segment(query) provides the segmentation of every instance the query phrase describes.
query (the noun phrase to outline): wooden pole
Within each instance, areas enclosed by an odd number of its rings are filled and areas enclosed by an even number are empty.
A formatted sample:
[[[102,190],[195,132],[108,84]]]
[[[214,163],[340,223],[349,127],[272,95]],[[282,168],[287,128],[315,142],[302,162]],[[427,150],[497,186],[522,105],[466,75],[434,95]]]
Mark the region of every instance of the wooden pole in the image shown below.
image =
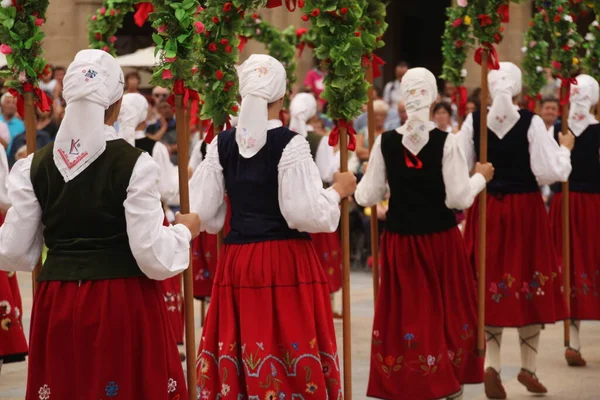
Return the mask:
[[[347,400],[352,400],[352,382],[351,337],[351,323],[350,282],[350,232],[349,209],[349,200],[346,198],[341,200],[341,239],[342,253],[343,257],[342,262],[343,279],[342,284],[342,295],[343,301],[342,305],[343,325],[343,353],[344,375],[344,398]],[[340,128],[340,168],[341,172],[348,172],[348,135],[347,128]]]
[[[23,116],[25,125],[26,145],[27,155],[31,154],[35,152],[37,148],[37,137],[36,114],[34,100],[34,92],[23,92],[24,100],[24,111],[25,115]],[[37,288],[37,279],[41,271],[42,265],[40,257],[32,273],[32,288],[34,295]]]
[[[195,359],[196,361],[195,332],[194,307],[193,288],[193,272],[191,264],[183,274],[184,290],[185,332],[186,357],[187,379],[189,400],[197,400],[196,389],[197,385]],[[189,156],[189,136],[187,132],[186,114],[182,94],[175,94],[176,121],[180,121],[177,125],[178,163],[179,175],[180,207],[181,213],[185,214],[190,212],[189,194],[189,178],[188,174]],[[191,259],[191,249],[190,251],[190,261]]]
[[[571,302],[570,265],[571,261],[570,252],[570,196],[569,181],[562,183],[562,242],[564,291],[567,310],[567,315],[570,316]],[[569,105],[568,103],[563,106],[562,113],[562,130],[563,134],[568,134],[569,130],[568,125]],[[570,347],[570,325],[571,321],[568,317],[564,322],[564,347]],[[562,87],[562,98],[567,98],[569,87]]]
[[[485,187],[479,196],[478,249],[478,316],[477,347],[480,358],[485,355],[485,306],[486,284],[486,243],[487,221],[487,190]],[[485,48],[482,55],[481,84],[480,141],[480,155],[479,160],[482,164],[487,162],[488,154],[487,105],[488,101],[488,62],[489,52]]]
[[[374,301],[375,306],[377,301],[379,286],[379,244],[377,206],[371,207],[370,226],[371,249],[372,259],[373,289]],[[369,88],[367,109],[368,117],[368,140],[369,150],[371,151],[374,145],[375,139],[375,130],[374,97],[375,95],[373,85],[373,68],[371,63],[367,71],[367,80],[371,87]]]

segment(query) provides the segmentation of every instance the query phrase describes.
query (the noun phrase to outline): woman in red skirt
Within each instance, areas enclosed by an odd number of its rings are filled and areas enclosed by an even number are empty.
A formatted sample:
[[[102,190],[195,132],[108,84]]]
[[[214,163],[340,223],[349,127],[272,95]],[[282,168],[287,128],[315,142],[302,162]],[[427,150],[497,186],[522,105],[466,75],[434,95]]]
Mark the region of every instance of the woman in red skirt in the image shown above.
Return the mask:
[[[222,228],[226,212],[225,193],[231,204],[231,228],[220,256],[205,327],[201,340],[197,363],[198,391],[201,399],[215,399],[227,396],[235,398],[285,399],[299,398],[339,399],[341,395],[340,373],[327,278],[306,232],[333,232],[339,223],[339,198],[350,195],[356,185],[353,174],[339,174],[332,189],[325,190],[305,139],[284,127],[278,118],[286,90],[286,75],[284,67],[274,58],[264,55],[252,55],[238,70],[242,103],[238,127],[221,133],[208,147],[207,157],[191,179],[191,207],[202,214],[204,230],[215,234]]]
[[[22,320],[22,314],[23,310],[21,300],[16,274],[14,271],[0,271],[0,371],[3,364],[15,362],[24,361],[28,351],[27,343],[25,338]],[[7,210],[10,206],[7,187],[8,165],[6,154],[4,151],[0,151],[0,225],[2,225]]]
[[[569,126],[576,138],[575,145],[571,154],[572,170],[569,180],[570,188],[570,205],[571,303],[570,317],[572,321],[570,329],[570,347],[566,349],[565,356],[569,366],[585,366],[586,362],[581,355],[579,331],[582,320],[600,320],[600,248],[589,240],[600,236],[600,124],[590,112],[591,108],[599,102],[599,86],[597,81],[589,75],[579,75],[577,79],[577,84],[571,87]],[[558,184],[551,203],[550,214],[554,244],[562,261],[562,194]]]
[[[31,271],[38,261],[44,241],[48,248],[47,258],[38,279],[31,320],[29,363],[26,400],[77,399],[106,399],[118,396],[128,399],[173,400],[186,398],[187,392],[175,338],[169,324],[159,281],[180,274],[189,264],[189,240],[200,232],[198,215],[177,216],[177,225],[166,228],[158,189],[159,167],[151,157],[118,138],[113,127],[119,113],[123,91],[123,73],[115,60],[108,53],[97,50],[82,50],[69,67],[64,79],[64,97],[67,103],[65,118],[57,134],[56,141],[15,164],[9,178],[9,194],[12,205],[0,230],[0,268]]]
[[[488,185],[487,206],[486,323],[487,341],[485,388],[488,398],[505,399],[506,393],[500,379],[500,350],[503,327],[518,328],[521,354],[521,369],[518,379],[529,392],[541,394],[548,391],[537,378],[537,351],[542,324],[553,323],[566,317],[561,271],[551,237],[548,217],[539,186],[567,178],[571,170],[570,153],[573,143],[573,135],[561,135],[561,147],[548,134],[542,118],[526,110],[519,110],[516,101],[522,87],[521,72],[513,63],[500,63],[500,69],[489,73],[490,92],[493,102],[487,119],[489,160],[496,168],[494,180]],[[467,160],[472,165],[479,157],[480,129],[480,113],[476,112],[468,116],[459,134]],[[478,229],[478,202],[469,211],[464,237],[471,262],[477,269]]]
[[[340,155],[329,145],[327,136],[319,135],[309,123],[316,118],[317,120],[317,102],[314,95],[309,93],[299,93],[292,100],[290,106],[291,122],[289,128],[307,139],[309,144],[312,156],[319,170],[320,175],[325,187],[332,185],[334,173],[339,170]],[[342,286],[341,260],[342,256],[339,234],[337,230],[333,232],[311,233],[311,239],[327,275],[333,302],[333,294],[340,290]]]
[[[462,385],[481,382],[483,378],[483,361],[476,353],[477,300],[474,276],[468,260],[452,208],[467,209],[494,173],[490,164],[476,166],[476,173],[472,178],[455,136],[435,128],[435,124],[429,120],[430,110],[438,95],[435,75],[423,67],[409,70],[402,79],[401,90],[408,114],[408,121],[397,130],[385,132],[376,139],[365,175],[358,186],[354,199],[364,207],[373,206],[384,199],[389,186],[391,193],[384,232],[381,241],[381,278],[373,325],[370,375],[367,396],[395,400],[462,399]]]

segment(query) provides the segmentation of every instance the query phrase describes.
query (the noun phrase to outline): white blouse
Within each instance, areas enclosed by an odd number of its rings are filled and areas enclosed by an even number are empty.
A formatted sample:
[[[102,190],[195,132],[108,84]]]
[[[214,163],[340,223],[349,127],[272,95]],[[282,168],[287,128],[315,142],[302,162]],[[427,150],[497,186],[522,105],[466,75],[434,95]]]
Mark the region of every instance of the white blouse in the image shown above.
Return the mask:
[[[162,280],[175,276],[185,270],[190,262],[189,255],[191,232],[183,225],[163,227],[164,215],[160,200],[159,187],[160,168],[147,153],[143,153],[136,162],[127,190],[127,195],[124,205],[130,247],[139,267],[143,273],[151,279]],[[32,271],[41,255],[43,243],[43,226],[41,221],[42,211],[34,192],[30,177],[33,154],[25,159],[20,160],[15,164],[8,178],[8,197],[12,206],[7,213],[5,222],[0,229],[0,270],[9,271]],[[107,130],[107,140],[114,140],[118,138],[114,132]]]
[[[455,135],[449,134],[444,145],[442,163],[442,173],[446,194],[445,205],[451,209],[466,209],[471,206],[475,198],[486,185],[485,178],[480,174],[476,174],[470,177],[466,161]],[[358,204],[365,207],[374,206],[384,199],[388,190],[386,182],[387,178],[386,167],[381,148],[381,135],[376,138],[370,157],[367,171],[359,184],[354,197]]]
[[[194,147],[191,154],[189,162],[189,166],[194,172],[198,167],[203,159],[201,151],[201,147],[203,142],[203,140],[199,140]]]
[[[334,189],[323,189],[322,182],[318,168],[313,160],[308,142],[298,134],[288,143],[283,152],[278,167],[278,193],[280,211],[291,229],[312,233],[323,232],[333,232],[337,229],[340,217],[339,203],[341,198]],[[202,221],[201,230],[213,234],[218,233],[223,227],[226,215],[225,190],[225,181],[218,151],[218,140],[214,140],[208,147],[206,158],[199,166],[195,172],[190,182],[190,197],[191,211],[199,214]],[[282,126],[281,122],[277,120],[269,120],[269,129],[275,129]]]
[[[559,181],[563,182],[567,180],[571,172],[570,150],[565,147],[558,144],[555,139],[548,134],[548,130],[540,116],[535,115],[532,119],[530,127],[527,134],[529,144],[530,162],[531,168],[540,185],[549,184]],[[476,162],[476,155],[473,137],[474,135],[472,114],[469,114],[465,120],[461,129],[458,135],[460,139],[462,148],[469,166],[469,171]]]
[[[329,145],[329,137],[324,135],[320,142],[316,153],[315,162],[318,168],[322,181],[329,185],[333,183],[334,174],[340,169],[340,155],[339,151],[335,151],[334,147]]]
[[[9,170],[7,158],[6,153],[3,148],[0,148],[0,212],[5,213],[10,206],[10,202],[8,196],[8,178]]]

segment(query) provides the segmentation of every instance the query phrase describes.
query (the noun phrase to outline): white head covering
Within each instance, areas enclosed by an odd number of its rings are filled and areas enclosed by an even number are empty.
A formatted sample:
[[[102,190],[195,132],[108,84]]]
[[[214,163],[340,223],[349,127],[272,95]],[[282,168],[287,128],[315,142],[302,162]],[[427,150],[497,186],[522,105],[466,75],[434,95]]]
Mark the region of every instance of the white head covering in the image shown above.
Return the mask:
[[[513,103],[513,97],[518,96],[522,90],[522,74],[520,69],[512,63],[508,62],[501,62],[499,70],[493,70],[489,72],[488,77],[489,88],[492,99],[492,105],[488,113],[487,122],[488,127],[501,139],[513,128],[520,118],[519,112],[515,107]]]
[[[147,119],[149,106],[148,102],[144,96],[138,93],[129,93],[124,95],[118,120],[120,128],[118,135],[132,145],[135,145],[136,133],[136,128]]]
[[[286,90],[286,71],[282,64],[271,56],[254,54],[238,68],[240,86],[239,91],[242,98],[241,108],[236,135],[236,141],[238,145],[240,155],[245,158],[252,158],[267,142],[268,105],[284,97]]]
[[[106,148],[104,117],[105,111],[123,97],[124,81],[122,69],[111,55],[102,50],[81,50],[69,67],[64,78],[63,96],[67,104],[64,118],[58,131],[54,146],[54,162],[66,182],[75,178],[103,153]]]
[[[403,78],[400,86],[401,98],[404,101],[408,116],[406,123],[397,129],[397,132],[403,135],[402,143],[412,154],[417,155],[428,142],[430,131],[434,129],[435,125],[430,119],[430,108],[437,98],[438,94],[436,78],[430,71],[424,68],[412,68],[407,71]]]
[[[571,86],[570,101],[570,109],[568,123],[570,129],[574,135],[579,136],[582,132],[586,130],[589,125],[597,123],[596,119],[590,112],[591,107],[598,103],[600,94],[599,84],[594,78],[588,75],[582,74],[577,77],[577,84]]]
[[[289,129],[301,135],[306,138],[312,127],[307,126],[307,122],[317,114],[317,102],[314,95],[309,93],[298,93],[292,100],[290,106],[291,121],[290,124]]]

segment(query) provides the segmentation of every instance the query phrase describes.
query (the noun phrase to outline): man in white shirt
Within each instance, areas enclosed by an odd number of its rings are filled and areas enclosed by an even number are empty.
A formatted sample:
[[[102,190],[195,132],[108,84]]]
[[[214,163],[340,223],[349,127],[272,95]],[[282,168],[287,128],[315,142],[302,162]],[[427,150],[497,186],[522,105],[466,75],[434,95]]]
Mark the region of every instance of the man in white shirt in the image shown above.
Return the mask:
[[[554,131],[554,127],[558,120],[559,116],[559,102],[556,98],[550,97],[542,100],[540,108],[540,116],[549,132],[553,136]]]
[[[387,83],[384,89],[384,100],[391,108],[395,108],[398,103],[401,99],[400,85],[402,78],[407,71],[410,67],[409,63],[404,61],[400,61],[397,65],[395,71],[395,75],[396,79],[394,81]]]

